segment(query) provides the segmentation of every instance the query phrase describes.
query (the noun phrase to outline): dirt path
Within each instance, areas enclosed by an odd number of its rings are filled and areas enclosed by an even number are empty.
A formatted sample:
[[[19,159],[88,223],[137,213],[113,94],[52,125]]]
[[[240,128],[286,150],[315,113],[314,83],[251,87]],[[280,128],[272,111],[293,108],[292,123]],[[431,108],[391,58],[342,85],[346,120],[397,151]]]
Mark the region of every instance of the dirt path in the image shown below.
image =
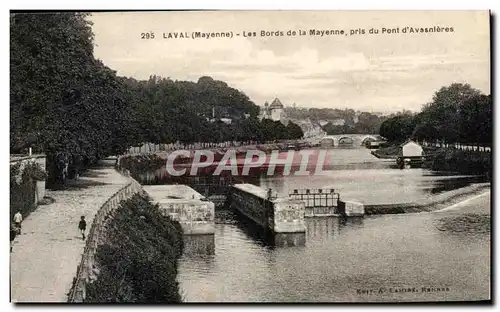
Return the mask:
[[[78,232],[78,223],[80,216],[85,216],[87,223],[87,232],[98,209],[117,191],[128,183],[128,179],[118,173],[113,167],[115,161],[103,161],[98,168],[90,170],[85,174],[68,189],[59,191],[47,191],[46,195],[54,198],[55,202],[49,205],[40,206],[24,220],[22,227],[23,233],[15,239],[10,261],[11,267],[11,301],[16,302],[65,302],[83,252],[85,244]]]

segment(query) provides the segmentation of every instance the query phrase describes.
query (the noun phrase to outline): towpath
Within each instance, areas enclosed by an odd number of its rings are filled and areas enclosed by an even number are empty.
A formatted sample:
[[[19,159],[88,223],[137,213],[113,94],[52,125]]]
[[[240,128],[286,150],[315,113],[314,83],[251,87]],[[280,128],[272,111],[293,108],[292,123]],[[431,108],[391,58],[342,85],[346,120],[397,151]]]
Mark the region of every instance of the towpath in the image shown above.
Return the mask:
[[[65,302],[83,252],[85,243],[82,239],[78,230],[78,223],[81,216],[85,216],[87,223],[87,233],[97,211],[112,195],[129,182],[127,178],[121,175],[113,168],[114,160],[104,160],[95,168],[90,170],[73,183],[67,190],[47,191],[45,195],[54,198],[55,202],[49,205],[41,205],[22,222],[22,235],[16,237],[10,259],[11,297],[11,302]]]

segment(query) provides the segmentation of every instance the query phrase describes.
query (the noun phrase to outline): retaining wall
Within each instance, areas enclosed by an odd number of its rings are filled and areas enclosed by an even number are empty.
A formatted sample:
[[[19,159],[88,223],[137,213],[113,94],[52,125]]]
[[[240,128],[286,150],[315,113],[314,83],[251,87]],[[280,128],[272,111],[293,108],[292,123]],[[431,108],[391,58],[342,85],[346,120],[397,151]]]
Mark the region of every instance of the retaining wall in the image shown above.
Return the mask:
[[[77,269],[77,273],[72,287],[68,296],[68,301],[76,303],[79,302],[84,302],[86,294],[86,285],[97,278],[98,271],[94,266],[97,247],[104,241],[107,223],[113,216],[119,206],[121,201],[131,199],[135,194],[144,193],[141,185],[131,177],[129,183],[119,190],[102,205],[95,216],[87,237],[86,245],[83,253],[81,262]]]
[[[215,223],[214,219],[215,211],[215,204],[207,200],[200,194],[191,188],[185,185],[156,185],[154,186],[143,186],[145,192],[149,194],[153,201],[159,204],[163,213],[169,216],[173,219],[179,222],[182,227],[184,235],[213,235],[215,232]]]
[[[284,198],[269,199],[265,190],[252,184],[236,184],[232,187],[231,194],[231,205],[247,217],[259,225],[276,233],[305,233],[305,224],[304,220],[305,210],[305,205],[303,201]]]

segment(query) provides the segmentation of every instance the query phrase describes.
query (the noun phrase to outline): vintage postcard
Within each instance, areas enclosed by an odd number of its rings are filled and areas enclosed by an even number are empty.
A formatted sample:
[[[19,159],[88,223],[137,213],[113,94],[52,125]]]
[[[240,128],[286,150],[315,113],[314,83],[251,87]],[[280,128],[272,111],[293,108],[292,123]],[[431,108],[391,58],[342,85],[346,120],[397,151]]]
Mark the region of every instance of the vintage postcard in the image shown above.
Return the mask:
[[[491,302],[491,229],[492,115],[490,43],[490,11],[146,11],[114,12],[10,12],[10,290],[13,303],[94,303],[115,302],[138,303],[314,303]]]

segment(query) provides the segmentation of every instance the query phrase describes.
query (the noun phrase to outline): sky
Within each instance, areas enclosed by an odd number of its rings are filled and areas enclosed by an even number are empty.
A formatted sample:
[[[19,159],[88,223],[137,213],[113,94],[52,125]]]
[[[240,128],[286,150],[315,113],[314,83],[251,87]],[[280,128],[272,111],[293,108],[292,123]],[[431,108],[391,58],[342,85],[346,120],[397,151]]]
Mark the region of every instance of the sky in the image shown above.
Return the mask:
[[[487,11],[249,11],[230,12],[213,11],[209,12],[111,12],[93,13],[90,18],[95,36],[95,56],[122,76],[146,79],[152,74],[177,80],[197,81],[200,76],[210,76],[244,92],[257,106],[278,97],[285,106],[325,108],[350,108],[356,110],[378,112],[394,112],[404,110],[419,111],[424,104],[432,100],[433,94],[440,88],[456,82],[467,83],[485,93],[490,94],[490,43],[489,16]],[[189,38],[163,39],[163,33],[186,32],[191,37],[194,31],[209,32],[233,32],[233,38]],[[452,27],[454,32],[402,33],[404,27],[431,28],[435,26]],[[348,35],[310,36],[310,29],[323,30],[344,30]],[[262,31],[282,31],[284,36],[260,36]],[[155,39],[141,39],[141,33],[155,33]],[[382,28],[399,29],[399,33],[382,33]],[[297,36],[286,36],[287,30],[296,30]],[[357,29],[365,29],[365,34],[350,34]],[[243,33],[256,33],[257,37],[244,37]],[[379,29],[379,34],[370,34],[369,29]],[[299,30],[305,31],[307,35],[298,35]]]

